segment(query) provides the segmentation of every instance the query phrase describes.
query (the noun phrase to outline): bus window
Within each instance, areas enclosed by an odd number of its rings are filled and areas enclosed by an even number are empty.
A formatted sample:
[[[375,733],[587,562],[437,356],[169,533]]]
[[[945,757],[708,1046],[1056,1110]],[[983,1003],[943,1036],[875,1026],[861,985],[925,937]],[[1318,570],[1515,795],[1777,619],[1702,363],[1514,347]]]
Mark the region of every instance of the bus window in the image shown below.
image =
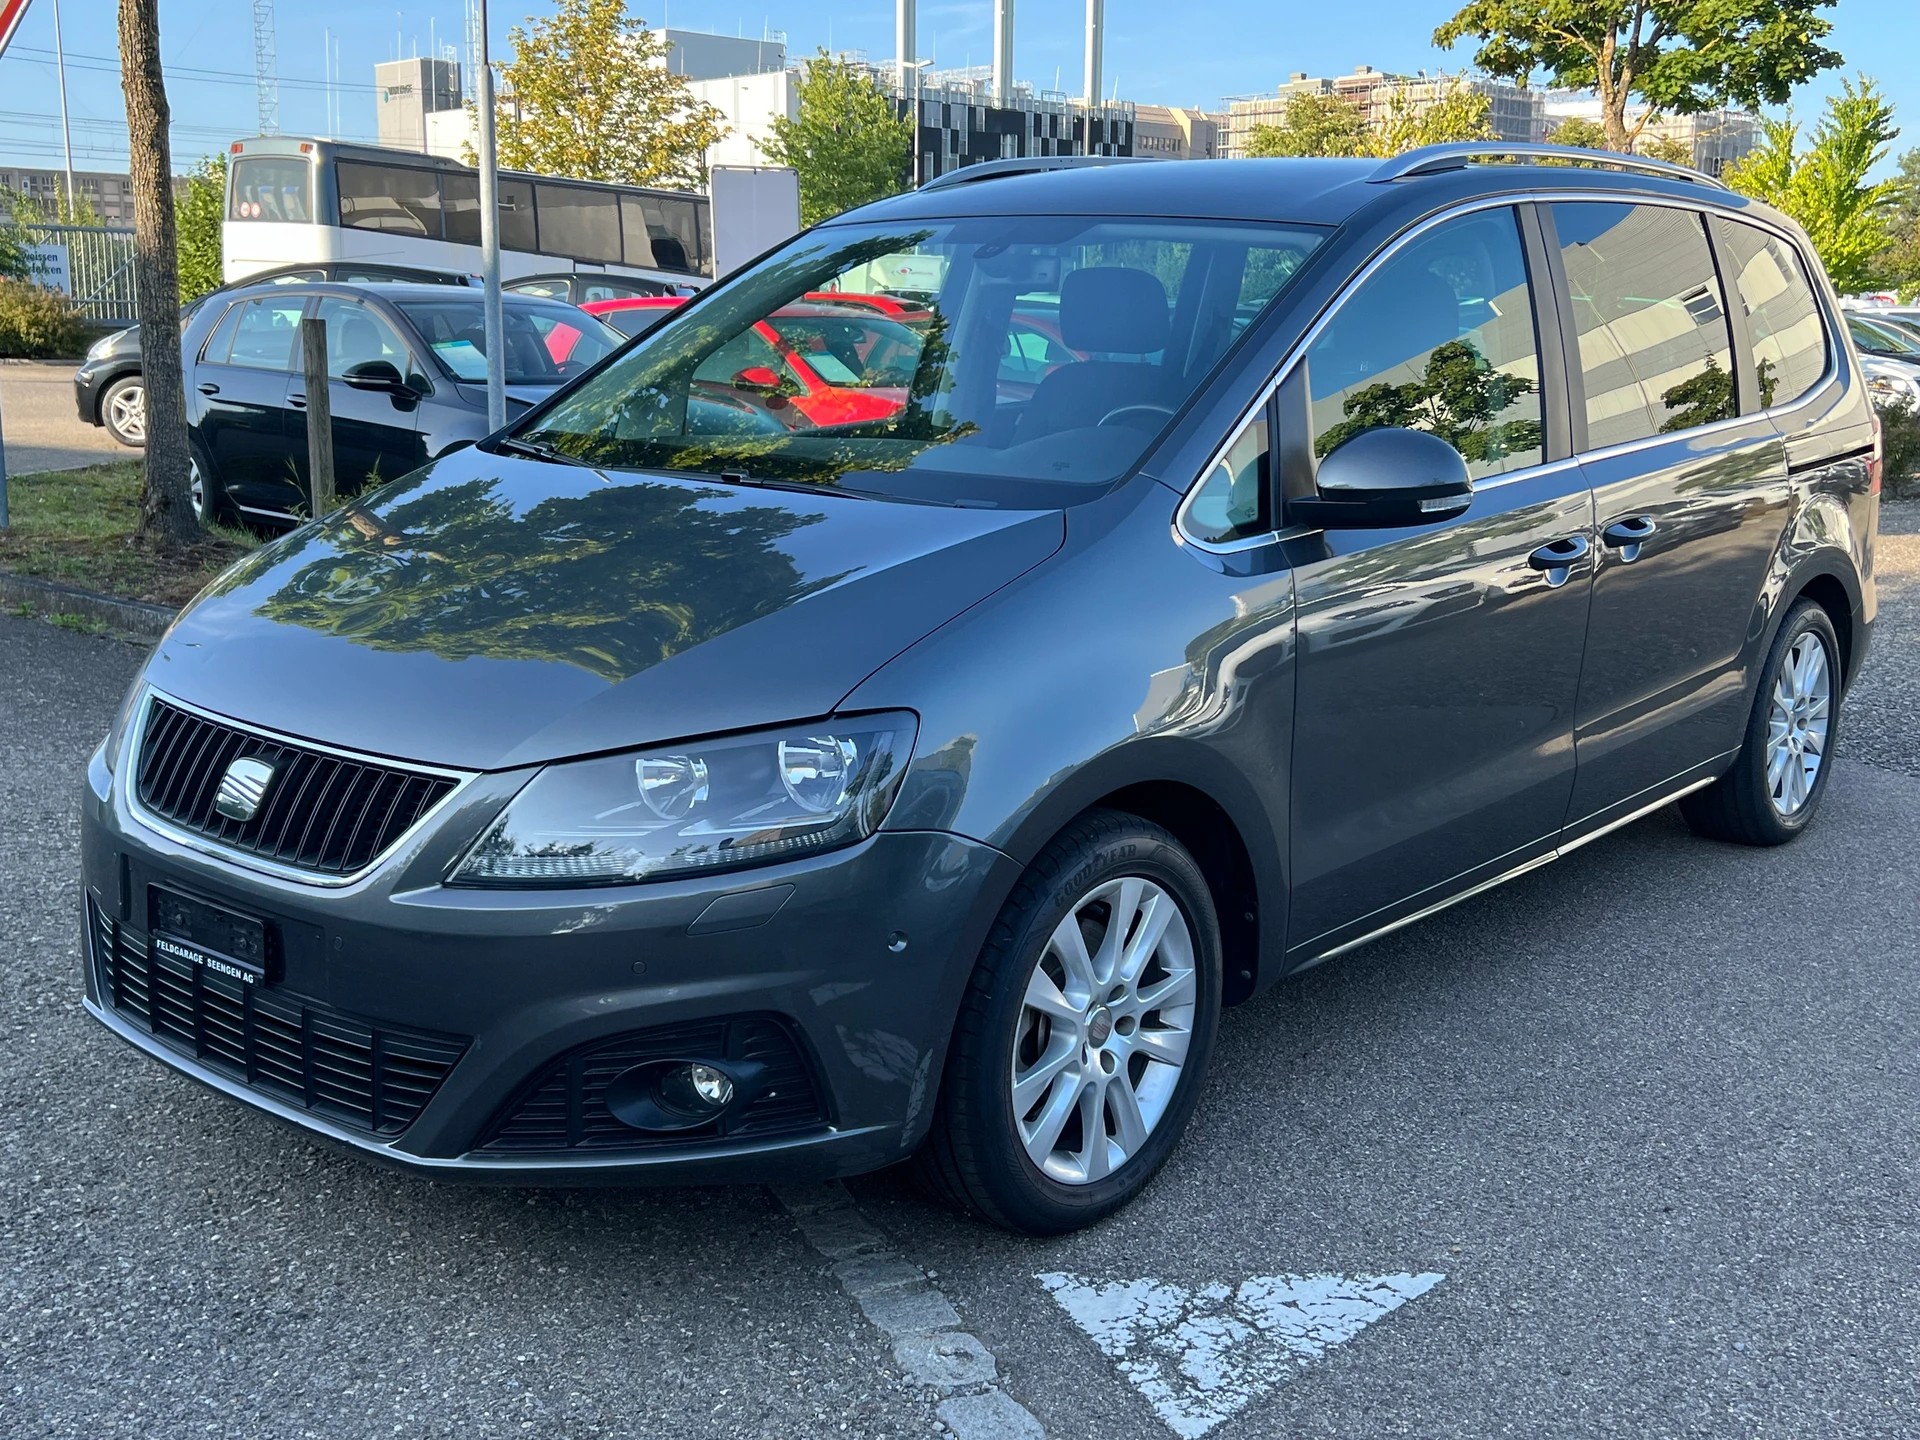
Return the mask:
[[[228,220],[277,221],[310,223],[313,217],[310,194],[310,166],[302,156],[262,156],[237,159],[232,166]]]
[[[695,205],[691,201],[656,195],[624,195],[620,197],[626,265],[667,270],[691,274],[700,272]]]
[[[497,198],[499,209],[500,244],[503,248],[536,254],[539,248],[537,239],[532,185],[528,182],[503,178],[498,181]]]
[[[604,263],[621,263],[620,217],[617,196],[611,192],[542,182],[536,186],[540,248],[545,253]]]
[[[443,236],[448,242],[477,246],[481,244],[478,180],[475,174],[443,172],[440,176]]]
[[[342,226],[436,239],[441,236],[438,176],[431,170],[401,166],[369,164],[342,160],[335,164]]]

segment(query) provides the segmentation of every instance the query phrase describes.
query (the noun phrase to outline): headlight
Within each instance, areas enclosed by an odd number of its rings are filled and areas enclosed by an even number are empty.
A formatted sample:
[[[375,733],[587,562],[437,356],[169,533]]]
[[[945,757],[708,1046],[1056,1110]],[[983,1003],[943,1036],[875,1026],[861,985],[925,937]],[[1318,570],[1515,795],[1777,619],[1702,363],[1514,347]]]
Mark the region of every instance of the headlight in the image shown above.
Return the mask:
[[[1868,390],[1875,404],[1882,407],[1904,401],[1920,406],[1920,373],[1908,366],[1862,357],[1862,366]]]
[[[112,347],[127,331],[123,330],[108,335],[98,340],[87,350],[85,358],[89,362],[97,361],[106,356]]]
[[[119,753],[130,723],[137,709],[137,702],[143,691],[144,675],[136,673],[116,712],[105,741],[104,762],[110,774],[114,771]]]
[[[728,869],[796,857],[856,842],[877,830],[898,790],[917,728],[910,713],[852,717],[549,766],[527,784],[457,866],[451,883],[493,886],[574,886],[612,884]]]

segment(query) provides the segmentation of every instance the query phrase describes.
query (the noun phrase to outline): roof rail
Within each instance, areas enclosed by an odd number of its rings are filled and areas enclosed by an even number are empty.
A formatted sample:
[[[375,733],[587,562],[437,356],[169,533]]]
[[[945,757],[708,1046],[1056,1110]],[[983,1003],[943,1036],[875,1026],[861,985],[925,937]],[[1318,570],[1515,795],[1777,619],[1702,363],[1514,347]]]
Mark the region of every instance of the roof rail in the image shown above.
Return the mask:
[[[923,181],[917,188],[923,191],[1017,175],[1080,168],[1095,168],[1118,164],[1159,163],[1160,156],[1056,155],[994,160],[960,167]]]
[[[1376,184],[1461,169],[1473,164],[1510,160],[1539,162],[1547,160],[1654,176],[1727,189],[1723,181],[1696,170],[1668,162],[1614,152],[1559,145],[1497,142],[1454,142],[1419,147],[1385,161],[1369,179]]]

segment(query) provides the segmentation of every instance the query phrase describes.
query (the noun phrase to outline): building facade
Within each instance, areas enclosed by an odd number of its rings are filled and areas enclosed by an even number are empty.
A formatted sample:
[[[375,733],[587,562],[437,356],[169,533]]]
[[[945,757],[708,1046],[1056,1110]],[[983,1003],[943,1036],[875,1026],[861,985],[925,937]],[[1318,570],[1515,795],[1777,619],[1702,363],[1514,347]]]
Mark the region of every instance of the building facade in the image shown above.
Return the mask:
[[[1296,71],[1271,94],[1229,99],[1223,149],[1230,156],[1243,156],[1254,128],[1282,124],[1289,105],[1297,95],[1334,96],[1354,105],[1372,128],[1383,124],[1398,104],[1417,114],[1434,107],[1458,85],[1489,98],[1489,121],[1498,139],[1527,144],[1541,140],[1548,128],[1542,91],[1482,77],[1391,73],[1363,65],[1346,75],[1315,78]]]
[[[1656,118],[1642,131],[1641,148],[1656,140],[1673,140],[1690,148],[1693,168],[1718,177],[1728,166],[1752,153],[1762,141],[1759,118],[1751,113],[1724,109],[1689,115],[1674,115]],[[1569,118],[1599,123],[1601,114],[1599,101],[1590,94],[1558,90],[1544,95],[1548,136]],[[1636,123],[1644,109],[1629,110],[1628,124]]]
[[[1228,119],[1224,113],[1206,111],[1198,108],[1135,105],[1133,155],[1174,159],[1198,159],[1217,158],[1225,154],[1225,135]]]
[[[133,200],[130,176],[108,172],[74,171],[74,183],[81,206],[89,205],[103,225],[131,225],[133,221]],[[0,169],[0,191],[25,197],[47,218],[55,216],[66,191],[65,171],[58,169],[9,167]]]
[[[381,147],[422,151],[429,151],[429,116],[464,110],[458,62],[424,56],[377,63],[374,68],[377,142]]]

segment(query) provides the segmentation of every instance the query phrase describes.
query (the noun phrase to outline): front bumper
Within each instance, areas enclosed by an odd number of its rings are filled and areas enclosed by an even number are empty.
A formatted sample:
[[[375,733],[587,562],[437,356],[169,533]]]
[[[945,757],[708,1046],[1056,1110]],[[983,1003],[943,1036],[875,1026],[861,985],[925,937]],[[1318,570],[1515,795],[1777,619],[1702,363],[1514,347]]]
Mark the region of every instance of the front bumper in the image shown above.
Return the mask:
[[[248,1003],[294,1018],[291,1036],[349,1032],[443,1035],[455,1060],[398,1133],[376,1133],[256,1080],[253,1065],[153,1019],[110,984],[99,923],[86,924],[86,1008],[119,1037],[176,1070],[282,1120],[380,1160],[443,1177],[538,1184],[754,1181],[830,1178],[878,1168],[904,1157],[925,1134],[961,992],[1016,863],[992,848],[942,832],[884,832],[845,850],[745,872],[628,887],[559,892],[489,891],[420,883],[470,833],[486,795],[445,814],[354,886],[326,890],[262,874],[201,852],[140,822],[97,754],[90,766],[82,826],[86,899],[100,917],[137,932],[145,925],[147,887],[158,882],[269,922],[281,953]],[[636,1033],[748,1015],[788,1031],[819,1098],[819,1112],[778,1133],[608,1140],[605,1115],[596,1147],[502,1152],[501,1125],[565,1056],[591,1055]],[[715,925],[714,902],[744,893],[746,915]]]
[[[87,362],[77,369],[73,377],[74,396],[78,418],[83,422],[97,427],[103,424],[99,406],[99,393],[103,383],[102,378],[104,371]]]

